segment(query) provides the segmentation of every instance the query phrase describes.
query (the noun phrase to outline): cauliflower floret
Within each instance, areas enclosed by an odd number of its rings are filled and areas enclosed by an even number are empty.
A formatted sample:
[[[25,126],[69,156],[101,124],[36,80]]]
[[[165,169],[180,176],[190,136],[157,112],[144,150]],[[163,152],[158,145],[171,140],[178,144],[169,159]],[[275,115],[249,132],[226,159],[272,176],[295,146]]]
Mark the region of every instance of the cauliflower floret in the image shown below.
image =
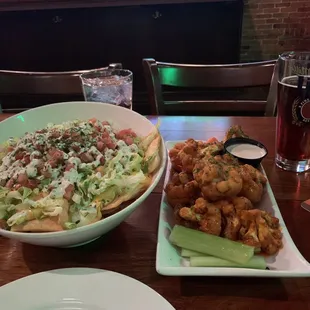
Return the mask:
[[[226,198],[237,196],[241,190],[243,185],[242,180],[237,170],[233,166],[227,165],[222,165],[220,161],[218,161],[214,158],[203,161],[200,161],[195,165],[193,173],[194,178],[200,186],[203,196],[207,199],[214,201]]]

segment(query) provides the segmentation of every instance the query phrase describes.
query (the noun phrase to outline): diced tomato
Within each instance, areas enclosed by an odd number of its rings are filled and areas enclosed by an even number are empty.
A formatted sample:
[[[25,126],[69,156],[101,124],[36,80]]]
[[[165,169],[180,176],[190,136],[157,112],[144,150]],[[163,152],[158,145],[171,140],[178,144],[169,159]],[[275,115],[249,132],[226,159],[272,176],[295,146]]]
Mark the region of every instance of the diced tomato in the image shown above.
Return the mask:
[[[37,186],[38,185],[36,180],[32,179],[31,180],[30,178],[25,186],[31,189],[35,189]]]
[[[136,137],[136,133],[131,130],[133,129],[125,129],[120,131],[116,134],[116,138],[123,140],[127,145],[130,145],[134,143],[134,138]]]
[[[25,151],[20,151],[15,155],[15,159],[18,160],[24,159],[23,158],[25,154]]]
[[[97,144],[97,149],[101,152],[104,150],[105,146],[105,145],[102,141],[98,141]]]
[[[71,140],[74,142],[78,143],[82,143],[83,141],[82,137],[80,136],[82,135],[79,135],[75,136],[71,136]]]
[[[103,165],[105,164],[105,158],[102,156],[100,159],[100,164]]]
[[[218,139],[214,137],[210,138],[205,142],[210,143],[218,142]]]
[[[105,130],[102,134],[102,138],[109,138],[110,136],[108,132],[106,131]]]
[[[28,154],[24,156],[22,160],[23,164],[28,165],[29,164],[31,160],[30,159],[30,155]]]
[[[90,163],[94,161],[94,159],[92,155],[86,152],[83,153],[79,155],[81,156],[79,156],[82,162],[85,163]]]
[[[102,128],[96,124],[98,124],[97,122],[99,121],[95,118],[93,118],[88,121],[93,124],[95,129],[98,131],[101,131]],[[102,122],[102,125],[106,125],[107,124],[103,124],[106,122]]]
[[[80,133],[78,132],[72,132],[71,135],[71,137],[75,137],[80,136]]]
[[[103,126],[110,126],[110,123],[107,121],[103,121],[101,122]]]
[[[72,197],[74,193],[74,185],[70,184],[70,186],[69,184],[65,190],[65,193],[63,197],[67,200],[70,200]]]
[[[40,151],[40,152],[44,151],[44,145],[38,144],[33,145],[35,146],[36,150]]]
[[[58,160],[52,159],[48,160],[47,162],[52,168],[56,168],[58,164],[57,161]]]
[[[131,129],[124,129],[120,131],[116,134],[116,138],[121,139],[122,139],[122,140],[128,136],[133,137],[133,138],[137,136],[135,132]]]
[[[57,164],[58,163],[62,162],[63,158],[63,153],[62,151],[55,148],[53,148],[48,151],[48,157],[50,160],[54,160]]]
[[[20,184],[16,184],[12,187],[16,190],[17,190],[23,186]]]
[[[5,187],[10,188],[12,188],[14,184],[14,181],[12,177],[10,180],[8,180],[5,186]]]
[[[66,166],[65,171],[70,171],[73,167],[74,169],[75,165],[71,163],[68,163]]]
[[[110,149],[115,150],[116,146],[116,144],[115,143],[111,141],[111,142],[107,144],[107,147]]]
[[[80,146],[76,145],[78,144],[73,144],[72,147],[73,150],[77,152],[80,150]]]
[[[103,138],[103,143],[108,147],[106,148],[113,149],[113,151],[116,147],[116,144],[112,141],[110,137],[106,137],[108,138]]]
[[[96,118],[93,118],[89,119],[89,121],[90,123],[94,124],[98,121],[97,120]]]
[[[49,192],[50,190],[51,192],[54,188],[55,190],[55,187],[50,185],[48,187]]]
[[[51,134],[50,136],[53,138],[59,138],[61,134],[60,133],[59,131],[54,130]]]
[[[129,136],[127,136],[124,140],[124,142],[128,145],[132,145],[134,142],[133,138]]]
[[[20,173],[22,174],[19,174],[17,179],[17,183],[23,186],[27,186],[26,185],[28,181],[28,178],[26,174],[24,173]]]
[[[57,160],[58,161],[63,159],[63,152],[59,150],[56,150],[53,155],[53,158]]]
[[[51,176],[51,174],[47,169],[43,168],[40,170],[41,175],[42,175],[46,178],[50,178]]]
[[[71,138],[71,136],[70,132],[66,131],[65,132],[62,137],[64,138],[62,139],[66,139]]]
[[[41,159],[39,159],[37,163],[37,168],[39,169],[43,169],[44,165],[44,161]]]

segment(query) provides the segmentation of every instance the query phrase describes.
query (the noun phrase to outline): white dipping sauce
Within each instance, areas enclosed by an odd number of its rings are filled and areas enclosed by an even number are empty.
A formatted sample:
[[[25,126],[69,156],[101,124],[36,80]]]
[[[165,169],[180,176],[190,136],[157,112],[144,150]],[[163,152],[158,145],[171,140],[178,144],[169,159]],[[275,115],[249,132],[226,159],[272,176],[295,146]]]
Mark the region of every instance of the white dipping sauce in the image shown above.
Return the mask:
[[[241,158],[250,159],[255,159],[260,158],[266,155],[266,151],[262,148],[259,147],[259,146],[251,144],[234,144],[236,145],[231,145],[227,147],[227,151],[231,153],[231,154]]]

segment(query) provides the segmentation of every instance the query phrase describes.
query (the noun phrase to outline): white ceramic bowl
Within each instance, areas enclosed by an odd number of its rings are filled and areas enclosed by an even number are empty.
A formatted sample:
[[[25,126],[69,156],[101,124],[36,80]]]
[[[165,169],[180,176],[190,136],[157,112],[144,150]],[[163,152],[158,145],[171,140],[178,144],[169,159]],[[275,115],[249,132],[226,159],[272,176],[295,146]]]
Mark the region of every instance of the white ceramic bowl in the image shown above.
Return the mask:
[[[111,122],[114,128],[119,129],[131,128],[139,135],[143,136],[148,134],[153,130],[154,126],[147,118],[131,110],[109,104],[90,102],[64,102],[45,106],[29,110],[0,122],[0,144],[4,142],[10,137],[19,137],[27,132],[31,132],[44,127],[49,123],[53,123],[57,124],[65,121],[77,119],[85,120],[95,117],[100,120],[106,120]],[[165,168],[166,160],[166,155],[165,146],[162,140],[161,155],[162,160],[160,168],[154,177],[151,186],[137,199],[127,207],[116,213],[100,221],[90,225],[67,231],[44,233],[31,233],[13,232],[0,229],[0,235],[23,242],[36,245],[59,247],[66,247],[79,245],[88,242],[101,236],[117,226],[122,222],[145,200],[155,187],[159,181]]]

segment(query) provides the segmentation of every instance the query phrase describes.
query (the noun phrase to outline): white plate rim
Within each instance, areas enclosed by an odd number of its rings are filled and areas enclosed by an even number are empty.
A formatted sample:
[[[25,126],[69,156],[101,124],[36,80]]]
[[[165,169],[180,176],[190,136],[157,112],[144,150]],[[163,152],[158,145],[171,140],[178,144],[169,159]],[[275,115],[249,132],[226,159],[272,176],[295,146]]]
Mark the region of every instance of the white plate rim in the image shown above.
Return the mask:
[[[129,276],[116,272],[103,269],[83,267],[73,267],[71,268],[64,268],[45,271],[26,276],[14,281],[4,285],[0,289],[0,297],[1,295],[1,291],[11,289],[9,290],[13,290],[17,287],[27,285],[29,279],[37,281],[46,281],[50,276],[51,280],[56,273],[61,276],[68,277],[73,276],[72,280],[77,283],[75,276],[82,277],[81,273],[82,274],[87,274],[88,275],[102,273],[102,280],[104,283],[104,275],[109,276],[118,277],[120,282],[123,279],[125,279],[135,286],[136,291],[142,291],[147,292],[153,296],[152,301],[157,303],[165,307],[161,310],[174,310],[175,308],[161,295],[149,286],[138,280]],[[99,302],[100,298],[96,302],[95,300],[94,306],[101,307],[95,303]],[[22,298],[22,292],[20,292],[19,298]],[[6,305],[6,309],[12,309],[7,307],[11,305]],[[2,304],[6,301],[2,299],[1,303]],[[131,308],[127,309],[135,310]],[[105,308],[99,308],[102,309],[107,309]],[[101,290],[98,288],[99,292]],[[33,307],[32,305],[29,306]],[[100,296],[100,294],[97,295]]]
[[[275,216],[278,217],[282,227],[282,232],[297,258],[305,265],[305,269],[299,271],[277,270],[261,270],[241,268],[230,268],[190,267],[185,267],[181,266],[175,267],[160,266],[160,256],[162,251],[160,242],[162,233],[162,229],[164,225],[162,217],[164,210],[165,191],[163,191],[160,208],[158,229],[156,257],[156,270],[159,274],[169,276],[229,276],[252,277],[310,277],[310,265],[300,252],[293,241],[288,231],[270,185],[269,180],[268,180],[266,188],[273,205]],[[168,181],[169,181],[171,164],[169,156],[167,156],[167,166],[164,182],[164,188]],[[164,142],[168,153],[170,149],[169,146],[184,142],[187,140],[173,140]],[[263,167],[261,164],[262,171],[267,178],[267,176]]]

